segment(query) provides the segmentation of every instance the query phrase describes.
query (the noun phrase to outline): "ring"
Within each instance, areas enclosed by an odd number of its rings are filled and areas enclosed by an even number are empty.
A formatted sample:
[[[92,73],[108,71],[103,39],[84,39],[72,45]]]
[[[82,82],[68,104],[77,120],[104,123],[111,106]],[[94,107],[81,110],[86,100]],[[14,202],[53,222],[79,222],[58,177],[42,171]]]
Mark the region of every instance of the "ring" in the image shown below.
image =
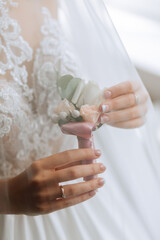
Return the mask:
[[[60,187],[62,193],[61,197],[64,198],[66,198],[66,195],[64,193],[64,189],[62,185],[58,186]]]
[[[139,105],[140,101],[140,100],[137,94],[134,94],[135,98],[136,105]]]

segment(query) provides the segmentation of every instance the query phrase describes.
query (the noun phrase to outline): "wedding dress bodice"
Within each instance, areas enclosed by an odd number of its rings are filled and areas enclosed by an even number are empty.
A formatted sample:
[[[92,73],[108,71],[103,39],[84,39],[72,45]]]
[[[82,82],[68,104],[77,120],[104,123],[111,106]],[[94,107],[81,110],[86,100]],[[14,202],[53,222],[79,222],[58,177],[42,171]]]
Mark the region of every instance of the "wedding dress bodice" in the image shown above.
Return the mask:
[[[0,0],[0,139],[1,143],[0,158],[0,178],[10,177],[16,175],[22,171],[35,160],[52,154],[59,151],[63,148],[63,144],[66,137],[62,136],[61,132],[58,126],[53,123],[54,111],[60,99],[57,89],[56,81],[57,73],[61,75],[70,73],[73,74],[77,71],[73,59],[74,59],[64,38],[57,20],[53,18],[52,12],[50,12],[46,6],[40,5],[33,2],[22,1],[28,6],[27,13],[29,18],[23,17],[25,4],[23,5],[21,1],[17,2],[10,0]],[[31,13],[36,8],[35,13],[39,12],[37,16]],[[48,5],[53,3],[53,1],[47,1]]]

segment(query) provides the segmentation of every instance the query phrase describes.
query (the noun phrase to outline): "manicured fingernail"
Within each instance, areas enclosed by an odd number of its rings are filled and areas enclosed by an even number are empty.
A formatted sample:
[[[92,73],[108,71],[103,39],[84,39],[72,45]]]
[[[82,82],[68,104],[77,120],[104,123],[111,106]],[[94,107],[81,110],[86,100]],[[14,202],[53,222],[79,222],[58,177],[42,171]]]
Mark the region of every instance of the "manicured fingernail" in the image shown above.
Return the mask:
[[[105,165],[104,164],[100,164],[100,169],[101,171],[105,171],[106,169]]]
[[[102,117],[101,118],[101,124],[103,124],[109,122],[109,117],[108,116],[104,116]]]
[[[100,156],[101,154],[101,150],[95,150],[95,154],[96,156]]]
[[[90,197],[91,196],[94,196],[96,193],[96,191],[93,191],[89,192]]]
[[[103,178],[98,180],[98,184],[99,186],[103,186],[105,182]]]
[[[104,97],[108,99],[109,98],[113,95],[112,94],[110,91],[106,91],[105,93],[104,91]]]
[[[105,113],[109,111],[109,105],[102,105],[102,112]]]

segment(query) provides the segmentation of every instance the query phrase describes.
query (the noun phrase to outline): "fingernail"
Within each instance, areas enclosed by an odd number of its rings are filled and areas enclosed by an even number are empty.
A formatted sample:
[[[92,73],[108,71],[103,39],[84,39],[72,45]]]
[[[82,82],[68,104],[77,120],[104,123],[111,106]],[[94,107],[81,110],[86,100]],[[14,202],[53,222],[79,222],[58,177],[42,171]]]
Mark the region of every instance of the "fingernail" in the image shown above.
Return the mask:
[[[103,186],[105,182],[103,178],[98,180],[98,184],[99,186]]]
[[[101,118],[101,124],[103,124],[109,122],[109,117],[108,116],[104,116],[102,117]]]
[[[93,191],[89,192],[90,197],[91,196],[94,196],[96,193],[96,191]]]
[[[110,91],[106,91],[105,93],[104,91],[104,97],[108,99],[109,98],[111,97],[112,93]]]
[[[95,150],[95,154],[96,156],[100,156],[101,154],[101,150]]]
[[[95,190],[96,194],[99,190],[97,189]]]
[[[109,105],[102,105],[102,112],[105,113],[109,111]]]
[[[105,164],[100,164],[100,169],[101,171],[105,171],[106,169],[107,168],[103,165]]]

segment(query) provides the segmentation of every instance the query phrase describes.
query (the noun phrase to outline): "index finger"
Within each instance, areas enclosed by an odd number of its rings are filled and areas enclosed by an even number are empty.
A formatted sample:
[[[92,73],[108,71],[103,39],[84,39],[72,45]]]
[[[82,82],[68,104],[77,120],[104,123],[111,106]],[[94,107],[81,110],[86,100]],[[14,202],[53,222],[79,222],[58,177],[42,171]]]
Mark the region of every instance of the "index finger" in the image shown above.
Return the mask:
[[[106,89],[104,92],[104,97],[107,99],[112,99],[117,97],[123,95],[135,92],[136,91],[140,88],[140,83],[137,81],[132,81],[134,82],[128,81],[124,82],[123,82],[111,87],[111,88]]]
[[[101,154],[100,150],[90,149],[84,148],[86,149],[76,149],[65,151],[64,152],[55,154],[44,159],[41,159],[41,166],[45,168],[56,168],[65,165],[71,164],[75,162],[78,162],[86,160],[91,160],[99,158]]]

